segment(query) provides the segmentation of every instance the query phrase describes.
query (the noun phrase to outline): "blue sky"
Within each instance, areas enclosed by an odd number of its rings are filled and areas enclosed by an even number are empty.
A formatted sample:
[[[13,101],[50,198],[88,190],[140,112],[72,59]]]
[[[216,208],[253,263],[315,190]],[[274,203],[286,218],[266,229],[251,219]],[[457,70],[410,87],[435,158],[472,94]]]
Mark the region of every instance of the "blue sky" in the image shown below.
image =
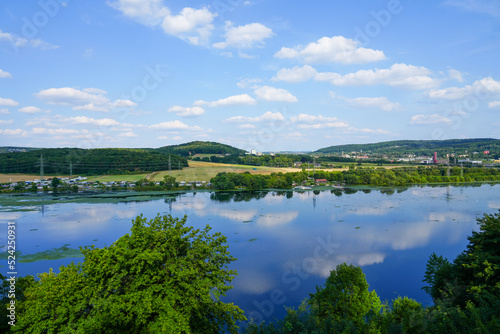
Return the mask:
[[[66,0],[15,1],[6,0],[0,6],[0,146],[67,147],[157,147],[197,140],[217,141],[249,150],[253,148],[260,151],[311,150],[338,144],[367,143],[401,139],[498,138],[500,123],[500,1],[466,0],[416,1],[406,0],[360,1],[211,0],[207,1],[129,0],[90,1]]]

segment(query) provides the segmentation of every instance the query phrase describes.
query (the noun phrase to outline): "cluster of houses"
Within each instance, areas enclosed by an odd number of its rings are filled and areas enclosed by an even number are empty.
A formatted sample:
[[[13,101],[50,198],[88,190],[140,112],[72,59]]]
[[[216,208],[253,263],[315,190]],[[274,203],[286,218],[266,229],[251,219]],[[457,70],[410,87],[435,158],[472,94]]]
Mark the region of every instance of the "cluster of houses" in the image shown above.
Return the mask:
[[[61,184],[64,186],[71,187],[76,185],[78,189],[83,190],[97,188],[127,188],[131,189],[136,187],[137,183],[133,181],[116,181],[104,182],[94,181],[96,182],[87,181],[87,177],[82,177],[69,178],[60,178]],[[33,184],[35,184],[38,190],[43,190],[48,187],[52,187],[52,178],[48,178],[43,180],[38,179],[21,182],[9,182],[1,185],[1,188],[9,190],[19,189],[19,185],[25,190],[33,189]],[[180,187],[192,188],[207,187],[211,186],[211,183],[206,181],[180,181],[179,184]],[[150,182],[145,182],[142,186],[149,186]],[[155,182],[155,186],[160,186],[160,182]]]
[[[6,183],[2,185],[3,188],[7,188],[14,189],[20,185],[27,189],[31,189],[35,184],[38,190],[42,190],[46,187],[50,187],[53,178],[48,178],[42,180],[38,179],[30,180],[22,182],[12,182]],[[80,188],[89,187],[92,185],[90,182],[86,182],[87,177],[82,177],[78,176],[78,177],[71,178],[65,177],[60,179],[61,183],[69,186],[76,185]]]

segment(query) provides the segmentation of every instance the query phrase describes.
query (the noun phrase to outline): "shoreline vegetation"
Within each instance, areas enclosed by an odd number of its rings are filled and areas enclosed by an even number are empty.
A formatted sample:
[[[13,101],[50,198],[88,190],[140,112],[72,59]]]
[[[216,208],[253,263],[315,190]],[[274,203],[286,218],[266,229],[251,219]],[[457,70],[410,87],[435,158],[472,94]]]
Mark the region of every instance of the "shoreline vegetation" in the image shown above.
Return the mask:
[[[95,179],[82,178],[74,179],[54,177],[46,181],[7,182],[0,185],[0,192],[7,193],[45,192],[80,193],[91,191],[114,191],[123,190],[146,191],[183,191],[208,189],[213,190],[264,190],[268,189],[297,190],[323,189],[327,187],[374,186],[387,186],[391,187],[417,185],[438,184],[464,184],[474,182],[493,182],[500,181],[500,168],[490,167],[413,167],[395,168],[351,166],[347,169],[336,171],[327,171],[318,169],[289,172],[270,172],[266,169],[263,175],[257,170],[237,172],[232,168],[230,172],[222,171],[218,167],[212,167],[212,174],[218,173],[208,181],[180,181],[169,172],[157,172],[138,176],[139,179],[126,177],[121,181],[99,181]],[[152,180],[147,176],[156,177],[157,182]],[[163,180],[158,181],[158,176],[163,176]]]

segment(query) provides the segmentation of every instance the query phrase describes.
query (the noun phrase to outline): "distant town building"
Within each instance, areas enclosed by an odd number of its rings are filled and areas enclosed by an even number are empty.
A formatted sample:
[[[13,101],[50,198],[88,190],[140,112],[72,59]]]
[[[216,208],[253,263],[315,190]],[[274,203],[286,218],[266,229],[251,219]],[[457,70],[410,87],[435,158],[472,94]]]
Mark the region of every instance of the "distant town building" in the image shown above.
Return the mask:
[[[434,164],[438,164],[437,152],[434,152],[433,158],[433,162]]]
[[[482,164],[482,161],[477,161],[471,160],[468,158],[466,159],[460,159],[459,158],[458,163],[473,164],[478,164],[476,165]]]

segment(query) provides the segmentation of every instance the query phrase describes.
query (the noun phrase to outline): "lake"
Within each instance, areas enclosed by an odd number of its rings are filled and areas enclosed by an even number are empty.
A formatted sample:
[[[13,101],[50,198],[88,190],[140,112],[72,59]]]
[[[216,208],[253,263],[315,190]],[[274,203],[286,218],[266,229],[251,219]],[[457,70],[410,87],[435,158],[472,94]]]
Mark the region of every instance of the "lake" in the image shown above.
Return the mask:
[[[229,192],[222,193],[206,192],[171,194],[132,193],[89,196],[50,195],[0,196],[1,251],[6,252],[8,222],[16,222],[16,244],[28,263],[17,263],[18,276],[33,275],[82,259],[73,257],[44,261],[49,251],[65,246],[71,248],[94,244],[98,247],[108,246],[130,230],[132,219],[141,214],[151,219],[158,214],[171,214],[178,217],[188,215],[188,224],[201,228],[208,224],[213,228],[212,232],[221,232],[227,236],[230,253],[238,259],[230,266],[240,274],[232,281],[233,288],[223,300],[240,306],[248,317],[258,321],[279,318],[286,314],[283,305],[298,306],[302,300],[315,291],[315,286],[323,284],[335,265],[345,262],[362,267],[371,289],[375,289],[382,300],[406,295],[428,305],[433,301],[421,289],[427,260],[433,251],[452,260],[467,246],[467,238],[477,227],[476,219],[486,213],[493,213],[500,209],[500,184],[477,184],[466,186],[429,186],[389,189],[352,188],[346,191],[334,190],[294,192],[283,191]],[[1,270],[4,275],[8,271],[3,257]]]

